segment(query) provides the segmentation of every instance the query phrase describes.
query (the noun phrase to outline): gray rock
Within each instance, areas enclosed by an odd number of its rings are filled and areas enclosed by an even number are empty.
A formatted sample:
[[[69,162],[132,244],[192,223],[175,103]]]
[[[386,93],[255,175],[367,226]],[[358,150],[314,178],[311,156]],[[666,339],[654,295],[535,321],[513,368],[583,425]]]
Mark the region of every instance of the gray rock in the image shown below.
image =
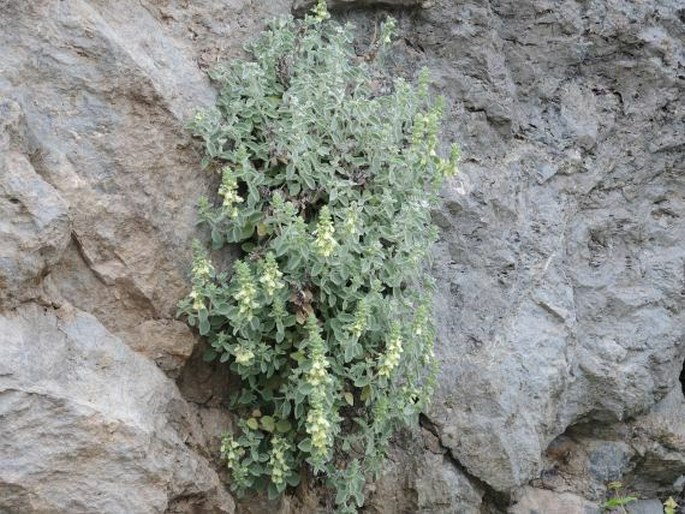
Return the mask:
[[[685,473],[685,402],[685,398],[680,388],[675,388],[671,393],[646,414],[637,418],[631,425],[631,431],[634,435],[632,443],[637,454],[636,465],[625,477],[625,482],[645,496],[669,496],[683,490]]]
[[[41,280],[60,259],[70,239],[71,225],[69,215],[69,207],[55,188],[43,180],[34,168],[26,154],[24,119],[19,104],[0,97],[0,242],[0,303],[14,303],[31,297],[31,292],[40,284]]]
[[[221,54],[226,60],[242,52],[242,46],[268,18],[290,7],[285,0],[256,6],[244,1],[176,3],[141,2],[133,0],[116,3],[79,0],[71,2],[4,2],[0,4],[2,70],[0,74],[0,95],[18,103],[25,116],[24,144],[20,151],[29,156],[37,174],[70,206],[72,238],[68,261],[55,266],[54,258],[42,273],[50,272],[48,297],[54,302],[66,301],[97,316],[109,330],[122,335],[149,319],[173,318],[178,300],[188,291],[187,274],[190,263],[190,243],[196,236],[196,200],[208,191],[211,178],[199,169],[199,152],[184,127],[197,110],[214,103],[215,94],[204,71]]]
[[[595,422],[573,426],[550,444],[545,453],[545,462],[539,479],[534,480],[536,486],[556,490],[570,490],[596,501],[604,501],[608,494],[607,485],[614,480],[623,484],[623,494],[634,495],[641,497],[666,497],[677,494],[682,490],[685,473],[685,426],[682,422],[685,417],[685,399],[680,387],[676,387],[669,394],[646,413],[630,421],[610,424],[599,424]]]
[[[153,363],[133,352],[89,314],[65,307],[57,311],[30,305],[0,317],[0,510],[10,512],[173,512],[176,504],[182,502],[203,512],[234,512],[233,503],[207,461],[185,445],[192,432],[188,410],[174,386]]]
[[[85,273],[92,273],[107,289],[107,297],[118,297],[120,307],[115,310],[100,307],[91,292],[54,281],[54,292],[62,292],[65,300],[102,316],[109,329],[118,332],[128,329],[127,305],[148,315],[169,316],[185,286],[183,262],[188,255],[177,251],[182,241],[188,241],[194,218],[193,196],[200,192],[202,181],[182,126],[196,108],[213,100],[212,90],[187,49],[160,31],[161,25],[139,1],[117,4],[116,10],[98,2],[77,1],[65,3],[1,3],[0,16],[7,28],[0,36],[0,50],[3,55],[3,71],[0,77],[0,93],[20,104],[25,114],[28,140],[36,170],[71,205],[73,241],[85,263]],[[59,265],[53,271],[60,274]]]
[[[187,324],[181,321],[165,320],[149,320],[142,323],[126,334],[127,342],[131,348],[153,359],[161,369],[167,372],[172,376],[176,376],[178,371],[187,361],[190,357],[197,341],[197,336],[193,334]]]
[[[640,500],[630,503],[626,508],[629,514],[663,514],[664,510],[661,501],[657,499],[651,499],[649,500]]]
[[[484,505],[484,490],[460,469],[432,433],[422,428],[421,433],[405,433],[398,437],[398,444],[391,452],[381,477],[368,487],[369,501],[364,505],[365,512],[384,514],[393,514],[399,512],[446,514],[457,512],[465,514],[480,514]]]
[[[582,4],[542,2],[442,2],[416,16],[400,17],[405,57],[398,65],[429,65],[438,91],[447,96],[452,107],[447,132],[464,146],[461,173],[444,192],[445,204],[434,216],[443,231],[434,266],[439,290],[436,306],[439,327],[440,391],[430,415],[443,442],[466,469],[498,491],[510,491],[538,476],[547,444],[576,423],[609,424],[644,413],[676,386],[685,354],[681,331],[685,321],[682,276],[685,233],[685,178],[682,145],[674,144],[674,134],[683,134],[683,119],[678,114],[679,68],[682,57],[682,25],[678,20],[677,1],[616,6],[599,1]]]
[[[590,446],[589,444],[587,448],[588,454],[588,472],[595,481],[602,483],[606,483],[614,481],[620,481],[626,470],[633,453],[629,445],[622,442],[603,442]]]
[[[510,514],[549,514],[553,513],[576,514],[600,514],[601,511],[599,506],[579,496],[569,493],[558,493],[551,491],[529,487],[525,487],[518,492],[515,504],[506,511]]]

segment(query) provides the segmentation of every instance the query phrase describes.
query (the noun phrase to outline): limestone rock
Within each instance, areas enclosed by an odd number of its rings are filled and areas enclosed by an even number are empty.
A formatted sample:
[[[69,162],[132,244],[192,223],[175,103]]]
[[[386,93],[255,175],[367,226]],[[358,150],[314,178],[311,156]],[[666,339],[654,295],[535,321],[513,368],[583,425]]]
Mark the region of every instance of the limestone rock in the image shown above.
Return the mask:
[[[682,489],[685,475],[685,427],[682,422],[685,415],[685,397],[678,386],[646,413],[630,421],[599,425],[593,422],[573,426],[548,446],[542,471],[531,484],[550,490],[575,492],[590,500],[600,503],[608,497],[607,484],[616,480],[624,485],[624,493],[642,498],[664,498],[672,495],[677,496]]]
[[[149,320],[142,323],[126,334],[129,346],[154,360],[160,368],[175,375],[176,371],[183,366],[192,354],[197,339],[188,326],[184,322],[169,320]]]
[[[68,206],[57,190],[48,183],[36,172],[26,152],[23,114],[19,105],[15,102],[0,97],[0,304],[25,300],[32,297],[32,293],[41,280],[60,259],[70,239],[71,226]]]
[[[599,506],[590,502],[579,496],[569,493],[557,493],[550,491],[528,487],[521,489],[515,504],[506,511],[510,514],[544,514],[557,512],[567,514],[601,514]]]
[[[398,437],[396,446],[392,449],[381,477],[368,486],[369,499],[364,507],[365,512],[381,514],[393,514],[399,512],[446,514],[457,512],[465,514],[479,514],[485,505],[483,489],[461,470],[447,452],[436,442],[433,434],[424,429],[420,433],[407,431]]]
[[[618,6],[599,1],[557,4],[552,2],[438,2],[430,9],[400,17],[400,29],[405,36],[404,57],[396,58],[399,67],[429,66],[437,90],[448,97],[450,110],[447,133],[463,145],[461,172],[444,193],[445,204],[434,215],[442,230],[434,268],[439,290],[436,302],[439,336],[436,348],[442,365],[439,395],[429,416],[436,425],[442,441],[466,470],[499,491],[510,491],[538,476],[547,444],[569,427],[579,423],[610,424],[644,413],[676,386],[685,355],[682,334],[685,318],[682,274],[685,234],[685,181],[682,146],[673,145],[673,134],[684,132],[677,105],[681,92],[682,32],[677,2],[666,1]]]
[[[631,425],[634,435],[634,445],[637,455],[635,467],[626,476],[626,482],[644,495],[653,496],[669,496],[675,491],[682,490],[685,485],[685,421],[685,397],[679,387],[674,390],[646,414],[637,418]]]
[[[656,499],[652,499],[648,500],[638,500],[627,505],[626,508],[628,514],[663,514],[664,510],[663,506],[660,500]]]
[[[0,35],[0,53],[4,56],[0,78],[0,95],[18,104],[25,115],[25,145],[37,174],[69,205],[73,240],[69,249],[69,261],[54,265],[57,260],[45,247],[50,266],[44,266],[39,257],[31,269],[51,274],[48,294],[54,302],[65,301],[96,315],[110,331],[121,335],[150,319],[174,318],[177,302],[188,290],[187,275],[190,264],[190,242],[198,235],[195,225],[197,199],[208,191],[211,178],[199,169],[200,155],[185,126],[197,110],[213,104],[215,93],[200,62],[202,55],[220,52],[225,60],[240,52],[243,44],[267,18],[287,9],[284,1],[255,6],[243,1],[223,2],[164,3],[127,0],[115,4],[85,0],[69,2],[0,2],[0,20],[5,28]],[[11,207],[13,218],[20,204],[2,205],[3,213]],[[14,156],[13,166],[27,166]]]
[[[191,429],[184,401],[173,385],[153,363],[132,351],[89,314],[64,307],[58,311],[31,305],[0,316],[0,498],[0,510],[11,512],[174,512],[174,505],[185,502],[204,512],[233,512],[233,503],[209,463],[186,446]]]

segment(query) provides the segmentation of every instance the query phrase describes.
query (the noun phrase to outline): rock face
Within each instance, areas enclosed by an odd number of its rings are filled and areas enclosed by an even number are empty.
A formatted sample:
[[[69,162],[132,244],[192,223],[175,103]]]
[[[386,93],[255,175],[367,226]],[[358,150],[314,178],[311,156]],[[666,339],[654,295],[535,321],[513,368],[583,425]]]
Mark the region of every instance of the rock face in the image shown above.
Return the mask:
[[[400,35],[390,64],[409,77],[423,64],[430,68],[436,90],[448,97],[447,135],[463,147],[461,174],[447,188],[434,220],[443,228],[433,270],[440,288],[435,307],[439,326],[440,390],[419,431],[399,440],[380,482],[369,486],[369,512],[551,512],[561,504],[567,512],[592,512],[605,497],[607,480],[622,480],[643,497],[676,496],[685,486],[683,363],[685,356],[685,124],[683,116],[685,13],[677,0],[647,2],[519,0],[349,1],[330,2],[340,19],[352,19],[367,36],[387,9],[398,18]],[[183,127],[196,109],[213,103],[214,93],[204,71],[218,60],[242,56],[242,44],[272,16],[303,8],[307,2],[96,0],[0,2],[0,319],[0,508],[14,512],[231,512],[234,506],[214,469],[219,434],[231,421],[221,402],[229,385],[224,369],[201,365],[194,336],[174,319],[176,302],[186,292],[190,242],[195,236],[195,203],[214,179],[198,172],[199,151]],[[286,499],[281,512],[313,512]],[[245,511],[275,511],[274,505],[256,503]]]
[[[1,399],[0,430],[3,435],[0,480],[0,512],[232,512],[234,503],[214,470],[219,434],[231,426],[224,411],[187,402],[150,359],[173,376],[189,357],[197,340],[185,326],[174,320],[177,300],[186,293],[191,239],[195,238],[195,203],[211,179],[198,172],[199,155],[184,126],[196,109],[212,103],[215,95],[204,73],[220,53],[228,58],[240,54],[242,45],[270,16],[290,10],[286,1],[254,6],[249,2],[118,2],[80,1],[0,2],[0,231]],[[77,313],[72,321],[60,320],[51,310],[57,306]]]
[[[680,394],[678,378],[683,365],[685,196],[682,104],[683,29],[675,1],[625,6],[603,2],[565,3],[561,7],[551,2],[470,2],[458,5],[446,1],[403,20],[410,44],[426,53],[412,58],[431,67],[438,89],[450,98],[452,134],[464,143],[462,173],[445,194],[445,207],[435,214],[444,232],[434,270],[441,288],[437,304],[443,369],[439,399],[429,416],[444,443],[467,470],[498,491],[509,491],[539,476],[546,447],[555,438],[577,424],[610,424],[644,413],[673,390]]]

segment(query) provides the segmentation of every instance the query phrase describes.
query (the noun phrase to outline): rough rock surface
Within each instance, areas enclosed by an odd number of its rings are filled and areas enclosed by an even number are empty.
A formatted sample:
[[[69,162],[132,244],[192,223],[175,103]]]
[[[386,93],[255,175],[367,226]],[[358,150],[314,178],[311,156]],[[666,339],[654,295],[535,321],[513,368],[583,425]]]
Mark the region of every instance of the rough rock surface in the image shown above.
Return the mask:
[[[551,491],[529,487],[524,487],[517,495],[516,503],[508,510],[508,514],[515,514],[552,513],[556,512],[568,514],[600,514],[601,510],[594,504],[580,496],[569,493],[556,493]]]
[[[397,439],[397,444],[390,454],[383,473],[379,480],[368,487],[368,495],[370,499],[365,506],[365,512],[377,514],[392,514],[399,512],[446,514],[457,512],[465,514],[480,514],[484,505],[484,492],[480,485],[472,481],[451,459],[446,449],[442,447],[434,434],[423,428],[420,433],[409,434],[403,433]]]
[[[41,178],[34,168],[27,153],[24,118],[20,106],[14,101],[0,99],[0,242],[0,304],[12,304],[31,296],[31,292],[51,267],[58,263],[70,239],[70,221],[67,204],[55,188]]]
[[[173,512],[175,505],[183,504],[207,512],[233,512],[233,503],[208,461],[185,445],[193,431],[189,409],[173,385],[151,361],[135,353],[106,330],[93,316],[65,306],[60,311],[29,304],[0,317],[0,512]]]
[[[6,28],[0,36],[3,59],[0,77],[0,95],[20,105],[26,124],[25,151],[40,178],[53,187],[70,208],[72,239],[67,260],[53,268],[47,281],[50,297],[59,297],[93,314],[109,329],[124,336],[149,319],[174,317],[177,301],[187,288],[188,243],[196,234],[195,202],[206,191],[209,178],[198,172],[199,155],[184,126],[198,108],[212,104],[215,95],[202,68],[215,62],[219,51],[228,58],[240,54],[242,44],[269,16],[287,12],[287,2],[272,2],[257,8],[249,2],[139,2],[133,0],[115,3],[78,0],[70,2],[0,2],[0,18]]]
[[[231,511],[234,505],[214,470],[219,434],[231,426],[226,412],[213,405],[193,407],[151,362],[128,351],[116,336],[175,376],[194,348],[195,338],[174,319],[177,301],[186,292],[191,239],[195,236],[195,203],[211,179],[198,172],[199,154],[184,126],[196,110],[213,102],[214,94],[204,72],[222,54],[228,59],[242,53],[241,45],[273,15],[289,11],[288,2],[184,2],[76,0],[72,1],[0,2],[0,205],[0,305],[5,308],[2,335],[3,374],[2,411],[3,452],[0,511],[23,512],[194,512]],[[81,313],[73,323],[42,319],[31,300],[46,306],[75,306]],[[42,369],[49,376],[34,390],[31,377],[40,378]],[[60,330],[86,331],[65,335]],[[20,311],[8,310],[24,302]]]
[[[465,469],[498,491],[509,491],[539,476],[544,450],[553,439],[577,423],[594,425],[623,420],[643,413],[674,389],[680,394],[678,379],[684,360],[685,170],[683,163],[683,27],[677,2],[624,3],[598,2],[452,2],[444,1],[402,19],[408,45],[422,53],[412,59],[431,68],[439,90],[450,98],[450,131],[463,145],[462,173],[445,193],[445,206],[435,215],[444,232],[434,270],[441,288],[437,304],[442,364],[441,389],[430,418],[444,443]]]
[[[196,336],[184,322],[166,319],[168,320],[148,320],[133,328],[128,335],[128,342],[132,349],[153,359],[159,367],[173,375],[177,375],[179,370],[191,356],[196,344]]]
[[[685,357],[685,131],[683,118],[685,13],[679,2],[509,0],[338,2],[336,16],[354,21],[369,35],[386,10],[398,17],[400,35],[391,65],[410,76],[423,64],[431,69],[437,90],[448,97],[448,136],[463,145],[461,174],[444,193],[444,205],[434,213],[444,235],[436,251],[438,345],[442,368],[439,393],[424,422],[424,437],[399,440],[381,480],[370,486],[369,512],[535,512],[562,504],[582,510],[603,501],[608,480],[622,479],[641,497],[676,495],[685,488],[684,398],[679,378]],[[215,95],[203,72],[219,60],[242,56],[242,45],[270,17],[303,5],[289,1],[90,0],[18,2],[0,0],[0,227],[1,424],[0,508],[23,512],[120,512],[119,501],[131,512],[191,512],[233,507],[206,457],[216,456],[219,434],[231,421],[221,402],[230,384],[223,368],[201,364],[194,337],[173,320],[176,302],[186,292],[190,242],[195,235],[195,202],[213,179],[198,173],[199,151],[183,127],[196,108],[212,103]],[[285,499],[280,512],[313,512],[312,507]],[[276,512],[274,504],[244,504],[237,508],[253,512]],[[93,480],[106,471],[119,480]],[[151,360],[177,379],[178,388]]]
[[[497,491],[508,493],[542,475],[548,447],[555,438],[581,424],[591,434],[585,443],[598,468],[614,465],[619,473],[595,473],[590,485],[578,486],[578,492],[600,501],[608,479],[618,479],[630,469],[640,475],[642,458],[633,451],[624,421],[646,412],[669,393],[683,398],[678,380],[685,357],[685,274],[685,188],[683,104],[684,79],[683,12],[672,0],[648,3],[476,1],[457,2],[435,1],[430,9],[391,12],[399,17],[402,34],[394,64],[405,74],[423,64],[431,70],[437,90],[449,98],[449,134],[463,145],[461,174],[444,193],[445,204],[434,215],[443,232],[434,267],[440,290],[436,303],[440,336],[438,350],[442,364],[439,396],[428,416],[441,441],[466,471]],[[350,12],[347,16],[370,32],[383,11],[374,16]],[[621,432],[606,446],[596,429],[606,424]],[[681,491],[675,470],[667,474],[671,492]],[[636,492],[647,495],[656,493],[636,480]],[[662,456],[650,467],[669,466]]]

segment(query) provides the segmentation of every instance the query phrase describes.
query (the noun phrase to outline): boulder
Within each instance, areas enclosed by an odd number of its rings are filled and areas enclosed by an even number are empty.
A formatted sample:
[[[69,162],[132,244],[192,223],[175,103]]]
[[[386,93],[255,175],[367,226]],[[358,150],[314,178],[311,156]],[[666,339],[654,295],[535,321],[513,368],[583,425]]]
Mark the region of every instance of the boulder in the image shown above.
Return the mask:
[[[0,510],[10,512],[105,512],[109,513],[154,512],[175,512],[177,506],[184,505],[180,512],[189,512],[191,507],[203,512],[234,512],[234,505],[209,462],[188,446],[193,439],[192,413],[172,383],[152,362],[129,349],[127,345],[107,331],[92,315],[65,306],[57,311],[32,304],[0,316]]]
[[[200,170],[200,152],[185,127],[197,110],[213,105],[215,94],[206,75],[206,67],[241,53],[243,44],[271,15],[288,10],[285,0],[257,7],[246,1],[175,3],[127,1],[111,4],[87,0],[1,3],[0,18],[6,28],[0,35],[0,52],[3,56],[0,96],[23,113],[23,145],[14,147],[8,164],[12,166],[13,188],[30,188],[36,197],[25,199],[12,190],[0,197],[3,228],[10,215],[14,242],[0,251],[0,269],[23,265],[27,271],[13,270],[17,284],[33,274],[50,275],[46,281],[47,297],[58,305],[62,300],[95,315],[107,328],[129,340],[128,331],[135,338],[141,324],[149,320],[174,318],[178,300],[187,293],[191,241],[199,236],[196,226],[196,203],[213,178]],[[15,202],[36,202],[39,194],[45,207],[42,213],[33,206]],[[31,218],[37,228],[28,229],[28,211],[46,218]],[[30,165],[44,185],[29,181]],[[24,259],[8,252],[21,243]],[[68,255],[59,262],[66,243]]]
[[[579,514],[599,514],[603,511],[598,506],[579,496],[571,493],[557,493],[550,491],[528,487],[524,487],[517,494],[516,503],[507,510],[508,514],[546,514],[550,513]]]

